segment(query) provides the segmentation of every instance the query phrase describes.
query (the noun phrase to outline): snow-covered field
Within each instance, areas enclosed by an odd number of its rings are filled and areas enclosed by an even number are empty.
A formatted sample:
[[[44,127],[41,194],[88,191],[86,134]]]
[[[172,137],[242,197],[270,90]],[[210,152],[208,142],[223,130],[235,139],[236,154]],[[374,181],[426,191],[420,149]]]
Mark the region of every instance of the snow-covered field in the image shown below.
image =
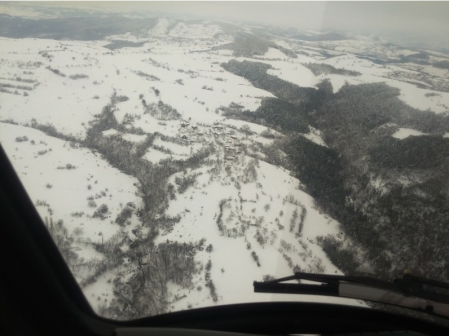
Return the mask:
[[[85,236],[95,240],[108,239],[117,232],[117,226],[111,223],[123,206],[130,201],[140,206],[141,199],[136,196],[135,178],[122,173],[107,162],[98,154],[86,148],[72,148],[68,142],[46,135],[40,131],[26,127],[0,123],[1,144],[7,153],[24,185],[27,189],[33,202],[45,201],[49,206],[37,206],[38,211],[42,218],[52,217],[56,220],[62,219],[70,231],[81,227]],[[110,220],[102,220],[98,218],[89,218],[100,204],[106,204],[109,210],[107,215]],[[125,229],[129,231],[139,224],[138,217],[132,217],[132,224]],[[88,197],[92,196],[97,206],[89,206]],[[27,141],[17,142],[15,138],[27,136]],[[78,212],[86,214],[76,218],[70,214]],[[75,168],[67,168],[68,164]]]
[[[234,59],[230,50],[213,51],[214,46],[228,43],[233,40],[219,25],[208,23],[189,23],[160,19],[143,40],[128,33],[99,41],[80,41],[0,38],[0,82],[13,93],[0,92],[0,140],[44,221],[62,220],[70,235],[76,235],[76,254],[84,260],[101,260],[106,257],[92,244],[110,240],[119,233],[133,242],[136,230],[142,227],[142,220],[134,211],[125,226],[118,225],[114,220],[130,202],[137,208],[143,208],[143,197],[138,188],[138,179],[119,170],[107,158],[85,144],[86,133],[97,120],[113,94],[120,98],[112,111],[118,125],[102,130],[102,140],[119,137],[134,149],[145,143],[148,134],[155,135],[141,157],[146,164],[156,167],[162,162],[185,161],[206,148],[211,148],[211,154],[200,167],[181,169],[168,178],[167,185],[174,185],[174,192],[163,215],[182,218],[170,229],[162,229],[153,242],[157,245],[167,241],[195,244],[202,239],[213,249],[196,251],[195,260],[198,270],[193,277],[193,285],[187,288],[168,281],[169,310],[251,301],[292,300],[339,302],[343,300],[252,293],[252,281],[268,276],[283,277],[299,269],[308,272],[343,274],[330,261],[317,242],[317,237],[329,235],[345,240],[338,222],[315,207],[313,198],[302,190],[300,181],[284,168],[265,162],[263,148],[276,142],[259,135],[268,130],[279,139],[282,135],[269,127],[223,117],[220,108],[239,103],[245,110],[256,111],[264,97],[274,97],[271,93],[254,87],[245,79],[225,71],[219,64]],[[290,58],[277,49],[271,48],[256,61],[273,65],[268,73],[303,87],[313,87],[325,78],[330,79],[335,93],[347,82],[352,84],[384,82],[401,90],[400,99],[414,107],[440,113],[448,111],[449,93],[432,91],[389,77],[393,71],[414,71],[391,66],[379,65],[351,54],[365,49],[372,42],[361,39],[334,43],[338,56],[324,58],[317,43],[296,44],[287,39],[276,39],[276,44],[298,52],[297,58]],[[114,297],[112,280],[118,271],[110,269],[95,277],[95,281],[82,287],[93,307],[98,310],[98,297]],[[332,74],[315,76],[303,63],[320,63],[360,72],[360,77]],[[210,272],[218,297],[215,303],[204,284],[204,267],[210,259],[212,266]],[[110,50],[104,47],[114,39],[146,42],[141,46]],[[312,127],[304,137],[322,146],[327,146],[320,131]],[[401,128],[392,136],[399,139],[424,134],[415,130]],[[131,276],[137,270],[124,261],[118,268]],[[160,106],[170,106],[179,116],[166,118]],[[56,137],[35,129],[36,125],[57,130]],[[191,178],[193,182],[183,191],[178,186],[179,180]],[[94,215],[103,203],[108,207],[102,218]],[[389,50],[388,56],[407,55],[404,50]],[[120,248],[126,252],[130,244],[125,243]],[[251,134],[243,131],[247,125]],[[361,304],[346,299],[349,304]]]
[[[80,263],[84,265],[101,262],[104,258],[103,254],[94,248],[95,244],[108,240],[118,233],[122,233],[125,237],[133,237],[132,231],[141,225],[140,219],[134,214],[129,219],[129,224],[123,227],[118,226],[115,222],[116,217],[130,201],[140,208],[142,199],[136,195],[135,178],[124,174],[117,169],[113,167],[98,154],[86,148],[71,147],[70,143],[47,135],[40,131],[27,127],[0,123],[1,144],[7,153],[38,212],[47,225],[61,221],[67,230],[66,236],[74,237],[72,247],[78,256]],[[111,286],[98,286],[93,284],[82,288],[94,308],[97,308],[97,296],[104,295],[113,296]],[[88,272],[80,271],[73,273],[80,284],[84,281]],[[96,217],[95,212],[103,205],[108,206],[103,218]],[[16,137],[27,137],[25,141],[18,142]],[[97,288],[94,296],[91,287]],[[102,281],[105,275],[97,280]]]
[[[404,139],[410,136],[417,136],[426,135],[426,134],[412,129],[404,128],[400,128],[391,136],[398,139]]]
[[[167,213],[174,215],[182,213],[183,220],[170,232],[161,234],[157,241],[174,240],[182,242],[197,241],[205,237],[207,244],[213,244],[213,249],[211,253],[204,251],[198,253],[198,259],[206,263],[208,259],[212,260],[212,278],[219,294],[219,303],[238,303],[250,301],[283,300],[287,299],[286,295],[261,295],[252,292],[252,280],[261,280],[264,275],[279,277],[293,272],[287,260],[294,260],[303,271],[315,272],[340,273],[338,269],[330,262],[316,242],[316,237],[324,234],[339,235],[338,223],[315,209],[312,198],[298,188],[299,181],[290,176],[289,172],[261,161],[255,169],[257,180],[235,186],[236,181],[241,181],[246,167],[255,159],[243,155],[230,168],[210,167],[219,170],[208,174],[206,168],[190,171],[186,174],[204,173],[198,177],[194,186],[171,202]],[[192,295],[173,304],[175,310],[184,308],[189,304],[195,307],[211,305],[204,295]],[[223,199],[229,200],[225,203],[222,217],[226,229],[220,233],[216,222],[220,212],[218,204]],[[260,267],[252,258],[251,251],[256,252],[260,261]],[[298,217],[304,214],[303,229],[299,228],[300,219],[294,215],[295,211]],[[177,295],[187,294],[188,290],[177,289]],[[308,302],[309,298],[287,298]]]

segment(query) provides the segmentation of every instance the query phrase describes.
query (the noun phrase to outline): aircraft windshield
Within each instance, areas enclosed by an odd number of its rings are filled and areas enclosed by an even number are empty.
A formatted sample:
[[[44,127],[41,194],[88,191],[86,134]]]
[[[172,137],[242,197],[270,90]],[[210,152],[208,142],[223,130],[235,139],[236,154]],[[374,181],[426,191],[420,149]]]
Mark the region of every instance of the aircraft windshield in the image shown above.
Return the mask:
[[[54,240],[94,310],[104,317],[125,320],[194,308],[245,302],[282,301],[319,301],[366,306],[365,302],[327,297],[253,293],[253,282],[273,279],[301,272],[373,276],[387,281],[400,276],[405,268],[422,276],[448,282],[449,228],[449,49],[449,5],[445,3],[282,3],[276,2],[196,3],[109,3],[1,3],[0,8],[0,141]]]

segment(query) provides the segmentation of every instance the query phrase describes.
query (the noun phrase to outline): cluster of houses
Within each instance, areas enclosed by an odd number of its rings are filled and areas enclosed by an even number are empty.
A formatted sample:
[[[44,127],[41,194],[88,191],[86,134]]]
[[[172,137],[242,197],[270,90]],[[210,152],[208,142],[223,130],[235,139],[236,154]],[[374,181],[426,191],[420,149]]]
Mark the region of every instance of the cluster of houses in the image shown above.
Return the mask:
[[[178,134],[180,138],[188,143],[197,142],[203,142],[215,138],[218,144],[222,145],[224,150],[226,160],[231,161],[235,159],[237,155],[241,153],[240,140],[233,129],[226,129],[226,126],[219,124],[198,126],[187,121],[182,120],[178,128]]]
[[[240,149],[241,144],[237,136],[229,134],[226,138],[225,141],[224,145],[225,155],[225,159],[229,161],[233,161],[241,152],[241,147]]]
[[[178,134],[181,139],[186,141],[189,142],[201,142],[206,139],[207,139],[209,134],[206,129],[202,128],[197,125],[191,124],[187,121],[182,121],[178,129]]]

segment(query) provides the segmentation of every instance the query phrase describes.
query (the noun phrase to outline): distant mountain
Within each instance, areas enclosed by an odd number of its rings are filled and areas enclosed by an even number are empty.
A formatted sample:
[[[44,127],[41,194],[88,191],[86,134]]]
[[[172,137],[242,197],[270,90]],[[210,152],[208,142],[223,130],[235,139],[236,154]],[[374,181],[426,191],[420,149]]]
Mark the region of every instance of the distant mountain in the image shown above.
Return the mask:
[[[344,35],[338,33],[330,32],[329,33],[317,34],[299,34],[291,36],[291,38],[300,40],[309,41],[336,41],[350,39]]]
[[[19,18],[3,14],[0,18],[0,36],[12,38],[43,38],[61,40],[65,39],[76,40],[100,40],[110,35],[123,34],[129,32],[137,34],[145,32],[150,29],[157,23],[157,19],[133,19],[124,17],[120,15],[109,15],[102,17],[76,17],[36,20]]]

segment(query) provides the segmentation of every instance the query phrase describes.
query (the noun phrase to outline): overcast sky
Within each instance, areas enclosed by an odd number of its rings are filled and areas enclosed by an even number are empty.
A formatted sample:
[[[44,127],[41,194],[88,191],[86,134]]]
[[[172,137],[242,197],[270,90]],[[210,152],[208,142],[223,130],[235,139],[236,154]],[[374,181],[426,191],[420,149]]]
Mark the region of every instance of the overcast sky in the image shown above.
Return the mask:
[[[212,19],[218,19],[259,22],[272,25],[289,26],[303,29],[351,31],[355,33],[371,33],[377,35],[393,34],[398,36],[405,35],[414,36],[418,39],[438,39],[449,45],[449,2],[336,2],[332,1],[320,2],[258,2],[254,1],[246,2],[220,2],[216,1],[198,2],[109,2],[93,1],[91,2],[53,2],[39,3],[51,6],[93,7],[125,12],[136,10],[148,10],[161,11],[176,15],[194,15]]]

